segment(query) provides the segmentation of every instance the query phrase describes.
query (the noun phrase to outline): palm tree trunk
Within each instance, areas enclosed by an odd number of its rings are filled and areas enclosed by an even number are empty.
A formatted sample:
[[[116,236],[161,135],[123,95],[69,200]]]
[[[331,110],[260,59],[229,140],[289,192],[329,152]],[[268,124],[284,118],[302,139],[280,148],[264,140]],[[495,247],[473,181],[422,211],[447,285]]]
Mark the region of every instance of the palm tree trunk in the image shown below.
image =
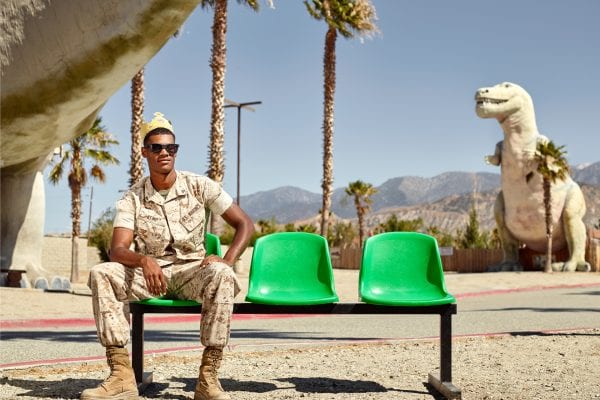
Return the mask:
[[[551,190],[551,183],[549,179],[543,179],[544,202],[545,212],[546,231],[547,243],[546,262],[544,272],[548,273],[552,272],[552,244],[553,228],[552,213]]]
[[[142,68],[134,77],[131,82],[131,106],[132,110],[131,133],[131,146],[130,173],[129,185],[132,186],[136,183],[141,180],[143,173],[141,149],[142,143],[142,139],[140,136],[140,130],[143,122],[144,100],[144,69]]]
[[[365,232],[365,225],[364,216],[365,212],[362,208],[358,210],[357,209],[357,213],[359,228],[359,243],[361,250],[363,247]]]
[[[213,76],[212,83],[212,98],[211,129],[209,151],[209,168],[207,172],[208,177],[219,183],[223,181],[224,173],[224,158],[223,154],[224,138],[224,92],[226,65],[226,42],[227,20],[227,0],[216,0],[214,7],[214,16],[212,30],[213,36],[212,55],[210,64]],[[219,219],[213,216],[210,223],[210,232],[217,232],[220,226]]]
[[[323,124],[323,170],[322,191],[321,235],[327,237],[329,226],[329,214],[331,206],[331,199],[333,180],[333,144],[334,122],[334,101],[336,78],[336,45],[337,29],[330,27],[326,34],[324,60],[324,101]]]
[[[71,266],[71,274],[70,278],[71,282],[75,283],[79,281],[79,245],[80,227],[81,205],[81,187],[78,185],[72,185],[71,190],[72,208],[71,212],[72,224],[72,243]]]

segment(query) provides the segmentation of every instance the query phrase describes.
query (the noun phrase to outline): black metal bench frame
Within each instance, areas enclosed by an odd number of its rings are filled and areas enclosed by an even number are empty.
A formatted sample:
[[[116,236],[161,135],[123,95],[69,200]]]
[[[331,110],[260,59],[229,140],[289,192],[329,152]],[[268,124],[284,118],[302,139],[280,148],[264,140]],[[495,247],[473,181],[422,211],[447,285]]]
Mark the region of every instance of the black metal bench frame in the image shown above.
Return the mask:
[[[457,304],[451,304],[431,306],[383,306],[364,303],[337,303],[305,306],[301,305],[296,306],[268,305],[252,303],[235,303],[232,314],[414,314],[431,314],[440,316],[440,374],[429,373],[427,382],[448,399],[461,399],[461,390],[452,384],[452,315],[457,313]],[[144,373],[144,314],[153,313],[186,314],[201,314],[201,305],[185,306],[160,306],[131,302],[130,309],[132,316],[132,364],[137,382],[141,392],[152,382],[152,373]]]

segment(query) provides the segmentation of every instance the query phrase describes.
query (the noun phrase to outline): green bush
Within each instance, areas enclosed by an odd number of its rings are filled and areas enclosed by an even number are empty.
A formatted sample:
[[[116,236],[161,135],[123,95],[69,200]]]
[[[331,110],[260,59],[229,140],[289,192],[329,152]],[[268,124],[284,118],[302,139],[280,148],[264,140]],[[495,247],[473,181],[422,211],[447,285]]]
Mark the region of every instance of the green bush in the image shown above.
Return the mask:
[[[375,233],[394,232],[419,232],[423,226],[423,222],[422,218],[412,219],[414,220],[408,220],[398,219],[396,215],[392,214],[387,220],[379,224],[375,229]]]
[[[97,248],[99,253],[100,259],[105,262],[110,261],[109,252],[111,243],[113,228],[113,222],[116,212],[115,208],[107,208],[98,219],[94,221],[92,228],[88,234],[89,236],[89,243]]]
[[[337,247],[345,245],[351,245],[357,236],[357,231],[353,226],[351,222],[344,223],[342,222],[336,222],[328,232],[328,241],[332,247]]]

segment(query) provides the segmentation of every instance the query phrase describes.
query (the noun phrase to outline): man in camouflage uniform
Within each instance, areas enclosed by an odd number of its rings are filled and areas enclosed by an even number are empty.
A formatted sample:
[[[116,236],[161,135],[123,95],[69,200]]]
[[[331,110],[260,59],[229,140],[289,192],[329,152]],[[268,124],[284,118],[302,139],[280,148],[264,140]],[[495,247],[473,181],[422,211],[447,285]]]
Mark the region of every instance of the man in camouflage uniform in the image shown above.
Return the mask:
[[[221,363],[223,348],[228,343],[234,298],[240,290],[238,281],[231,267],[246,247],[254,231],[253,222],[232,200],[219,184],[206,177],[174,170],[174,163],[178,148],[171,123],[160,113],[155,113],[155,118],[141,127],[144,138],[143,156],[147,161],[150,174],[132,187],[117,204],[110,255],[112,261],[92,267],[88,284],[92,291],[93,307],[99,340],[106,349],[107,360],[112,373],[99,387],[82,391],[81,400],[106,399],[138,399],[138,392],[126,345],[130,336],[128,301],[145,299],[168,293],[182,299],[190,299],[202,303],[202,314],[200,331],[201,343],[205,345],[194,400],[221,400],[230,398],[223,390],[217,378],[217,371]],[[205,221],[207,208],[213,214],[219,215],[235,229],[234,239],[223,258],[213,255],[205,257],[204,240]]]

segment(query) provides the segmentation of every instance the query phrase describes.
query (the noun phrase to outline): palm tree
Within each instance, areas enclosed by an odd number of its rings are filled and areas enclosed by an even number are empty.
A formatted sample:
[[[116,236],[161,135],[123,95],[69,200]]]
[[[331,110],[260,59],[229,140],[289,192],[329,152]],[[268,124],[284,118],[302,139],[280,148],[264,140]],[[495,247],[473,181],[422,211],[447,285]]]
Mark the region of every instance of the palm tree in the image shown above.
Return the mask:
[[[227,10],[228,0],[201,0],[200,4],[202,8],[214,8],[214,12],[212,29],[213,39],[210,64],[212,75],[211,104],[212,104],[211,115],[210,137],[209,150],[209,164],[207,172],[208,177],[218,182],[222,182],[224,175],[224,157],[223,153],[224,139],[224,95],[226,64],[226,43],[227,21]],[[260,8],[257,0],[236,0],[240,4],[245,4],[256,11]],[[211,223],[210,232],[216,232],[218,222],[216,218],[211,218]]]
[[[133,78],[131,82],[131,108],[132,112],[131,131],[131,150],[129,186],[132,186],[142,178],[143,174],[143,167],[141,151],[142,143],[142,139],[140,136],[140,130],[143,122],[144,100],[144,69],[142,68]]]
[[[333,138],[334,116],[334,99],[336,80],[336,41],[338,33],[347,38],[352,38],[354,34],[367,35],[376,32],[377,28],[374,22],[376,18],[375,9],[369,0],[305,0],[304,3],[310,15],[317,20],[324,20],[328,27],[325,37],[324,58],[324,73],[323,144],[323,177],[321,186],[323,191],[322,199],[321,228],[321,235],[327,237],[333,180]]]
[[[105,174],[100,165],[119,164],[119,160],[106,150],[109,146],[119,144],[101,123],[101,119],[99,116],[88,131],[68,142],[68,148],[63,154],[60,160],[54,164],[49,174],[49,181],[56,186],[62,177],[67,163],[71,163],[68,173],[68,182],[71,193],[72,243],[71,282],[77,282],[79,278],[78,258],[79,254],[78,241],[80,234],[81,200],[81,190],[87,185],[88,173],[93,178],[102,183],[105,181]],[[93,164],[89,171],[85,169],[85,162],[88,158]]]
[[[553,221],[552,214],[552,196],[551,191],[552,185],[558,181],[566,179],[569,172],[569,168],[566,158],[566,153],[563,146],[556,147],[552,141],[540,142],[537,145],[534,159],[537,164],[537,171],[542,176],[543,182],[543,197],[545,212],[545,219],[547,244],[546,263],[544,271],[548,273],[552,272],[551,262],[552,254]]]
[[[372,184],[363,182],[360,180],[349,183],[348,187],[345,188],[345,192],[349,197],[353,197],[358,219],[359,231],[359,241],[362,249],[363,244],[365,223],[364,218],[366,214],[370,209],[372,202],[371,196],[377,192],[377,189],[372,186]]]

